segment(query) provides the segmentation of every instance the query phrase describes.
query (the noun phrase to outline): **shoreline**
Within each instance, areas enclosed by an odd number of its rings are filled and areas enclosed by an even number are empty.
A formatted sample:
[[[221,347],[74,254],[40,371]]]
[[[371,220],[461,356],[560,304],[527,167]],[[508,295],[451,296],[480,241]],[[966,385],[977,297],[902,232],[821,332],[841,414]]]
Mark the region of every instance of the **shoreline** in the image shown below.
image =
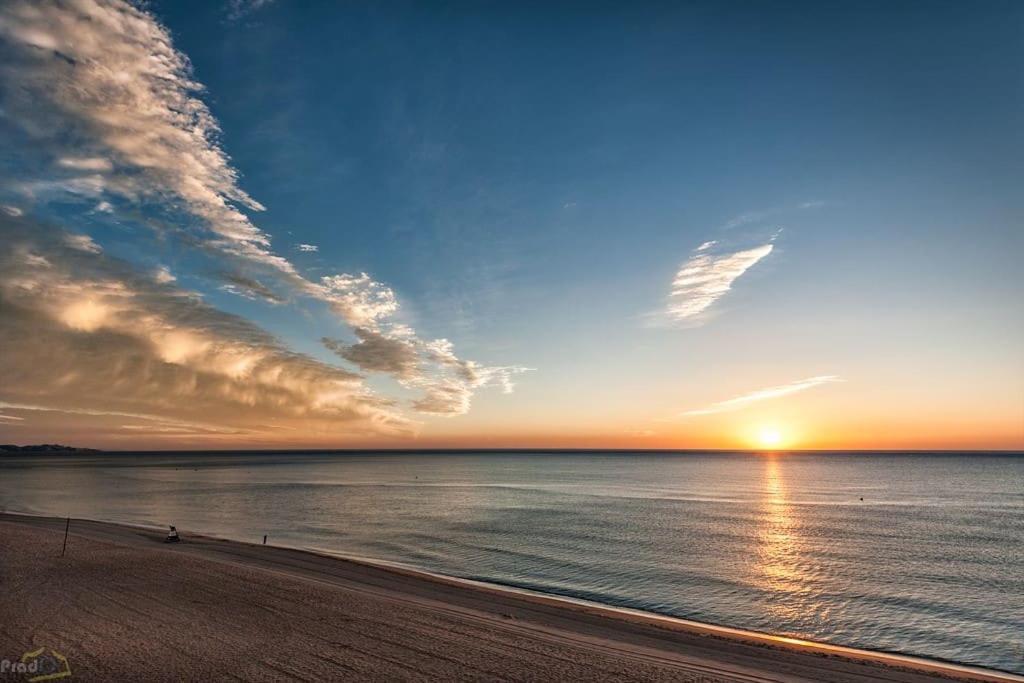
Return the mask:
[[[890,680],[921,680],[939,677],[977,681],[1024,681],[1024,676],[996,670],[900,654],[872,651],[710,624],[508,586],[442,575],[390,562],[338,554],[322,550],[256,544],[181,530],[185,542],[175,546],[162,545],[163,531],[153,527],[112,522],[72,519],[72,540],[114,544],[149,557],[179,555],[205,563],[225,564],[286,579],[357,590],[364,597],[386,593],[408,604],[458,616],[488,619],[503,625],[511,623],[544,641],[599,637],[603,651],[657,659],[662,666],[704,671],[708,676],[726,676],[725,681],[768,673],[766,680],[853,680],[880,677]],[[63,535],[65,519],[13,512],[2,512],[0,522],[43,533]],[[807,671],[800,675],[777,677],[777,670]]]

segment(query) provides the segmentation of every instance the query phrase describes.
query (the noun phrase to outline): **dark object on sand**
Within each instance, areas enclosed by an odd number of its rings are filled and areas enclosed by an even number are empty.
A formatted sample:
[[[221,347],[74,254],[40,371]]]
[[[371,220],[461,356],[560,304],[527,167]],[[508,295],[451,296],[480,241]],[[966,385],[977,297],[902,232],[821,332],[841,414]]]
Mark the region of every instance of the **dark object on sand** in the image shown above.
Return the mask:
[[[170,526],[170,530],[167,536],[164,541],[166,543],[176,543],[180,541],[178,533],[174,526]]]

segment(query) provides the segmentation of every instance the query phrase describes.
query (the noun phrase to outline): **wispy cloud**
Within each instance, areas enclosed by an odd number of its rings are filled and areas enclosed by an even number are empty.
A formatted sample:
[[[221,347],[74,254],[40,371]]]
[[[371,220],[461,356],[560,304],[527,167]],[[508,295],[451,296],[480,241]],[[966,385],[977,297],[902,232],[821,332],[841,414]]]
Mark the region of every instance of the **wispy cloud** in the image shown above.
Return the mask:
[[[274,2],[274,0],[229,0],[228,5],[228,21],[237,21],[262,8],[268,6]]]
[[[456,415],[468,412],[471,399],[475,390],[487,386],[498,386],[505,394],[513,392],[515,376],[533,370],[520,366],[484,366],[473,361],[458,358],[454,353],[452,343],[445,339],[437,339],[430,342],[419,342],[422,354],[435,364],[435,371],[425,373],[408,383],[424,390],[425,395],[414,403],[414,407],[421,412],[444,415]]]
[[[237,186],[238,175],[217,143],[220,131],[206,105],[194,95],[202,87],[192,79],[188,59],[174,48],[169,33],[146,12],[121,1],[72,4],[15,0],[4,4],[0,17],[0,31],[7,45],[3,78],[12,95],[5,103],[9,114],[37,142],[52,152],[63,169],[97,174],[104,189],[135,199],[169,194],[176,196],[186,210],[203,219],[217,237],[254,257],[267,256],[268,237],[253,225],[233,204],[257,211],[264,208]]]
[[[6,247],[0,254],[0,340],[1,407],[33,406],[83,415],[135,417],[227,429],[263,430],[270,420],[326,435],[369,432],[407,435],[413,425],[397,411],[394,403],[369,391],[362,376],[291,351],[259,327],[207,305],[198,296],[102,253],[76,248],[61,233],[22,218],[0,217]]]
[[[432,345],[446,340],[421,339],[409,328],[394,321],[400,305],[393,290],[365,273],[328,275],[317,280],[306,278],[290,260],[273,250],[270,237],[249,218],[265,208],[240,187],[239,174],[220,145],[220,126],[201,98],[203,86],[194,79],[188,59],[174,47],[171,34],[142,7],[117,0],[83,3],[64,3],[51,0],[13,0],[0,4],[0,73],[5,92],[4,120],[20,127],[24,153],[55,161],[33,165],[35,177],[20,178],[6,188],[33,202],[60,195],[114,211],[122,202],[156,208],[185,245],[219,257],[224,290],[276,304],[299,297],[324,303],[363,336],[340,356],[368,372],[386,372],[425,391],[424,401],[440,382],[458,387],[462,407],[475,389],[496,382],[508,390],[518,369],[482,366],[467,360],[441,358],[430,351]],[[417,353],[416,377],[409,375],[412,364],[385,362],[377,358],[388,341],[392,350],[407,344]],[[254,0],[233,3],[231,12],[239,17],[269,2]],[[69,245],[90,253],[100,248],[86,236],[73,236]],[[413,401],[414,410],[432,408],[436,404]],[[299,244],[299,251],[317,251],[316,245]],[[474,368],[475,377],[465,377],[465,368]]]
[[[681,266],[673,280],[665,313],[671,319],[678,322],[692,322],[697,319],[722,297],[730,291],[736,280],[773,251],[772,242],[737,251],[719,249],[716,241],[702,243]]]
[[[767,220],[779,215],[819,208],[826,205],[824,201],[812,200],[795,204],[745,212],[735,216],[720,226],[717,237],[701,243],[679,268],[673,281],[667,305],[658,318],[692,326],[700,324],[711,307],[731,290],[735,282],[758,263],[774,251],[776,241],[785,228],[770,225]]]
[[[13,0],[0,6],[1,77],[5,86],[5,116],[21,130],[32,149],[58,160],[52,167],[52,177],[23,178],[14,186],[33,199],[62,193],[93,198],[105,193],[163,208],[172,219],[184,213],[199,221],[174,221],[196,232],[191,242],[273,272],[299,292],[315,298],[327,298],[330,292],[302,277],[292,263],[272,250],[270,236],[258,228],[243,211],[260,212],[264,207],[238,186],[239,175],[219,144],[219,125],[199,95],[204,88],[193,79],[188,58],[174,48],[170,34],[148,12],[119,0],[95,3]]]
[[[57,164],[62,167],[75,170],[92,171],[109,171],[113,170],[113,166],[110,160],[102,157],[83,158],[81,157],[66,157],[58,160]]]
[[[514,390],[514,377],[531,369],[517,366],[492,367],[456,357],[451,342],[445,339],[426,341],[418,338],[407,328],[397,327],[387,335],[368,329],[356,328],[357,343],[348,345],[338,340],[326,338],[322,340],[325,346],[364,371],[378,371],[390,374],[406,387],[422,391],[424,395],[413,401],[413,408],[420,412],[445,416],[461,415],[469,411],[474,392],[482,387],[497,386],[506,394]]]
[[[261,300],[274,305],[285,303],[286,299],[259,280],[236,272],[221,272],[216,275],[225,282],[221,286],[222,290],[253,300]]]
[[[153,272],[153,278],[157,283],[164,284],[174,283],[177,279],[175,275],[165,266],[160,266]]]
[[[738,397],[714,403],[707,407],[684,412],[680,416],[685,417],[701,416],[732,411],[741,409],[753,403],[777,398],[811,389],[826,384],[845,381],[839,377],[834,375],[822,375],[808,378],[781,385],[766,388],[751,392]]]
[[[802,211],[824,207],[828,203],[822,200],[808,200],[795,204],[781,205],[759,210],[748,211],[735,216],[722,225],[721,229],[726,231],[749,225],[762,224],[770,219],[791,214],[795,211]]]
[[[317,245],[308,244],[304,243],[301,243],[296,246],[297,250],[301,252],[318,252],[319,249]]]
[[[235,433],[236,430],[227,429],[213,425],[180,421],[160,416],[131,412],[113,411],[85,408],[54,408],[40,405],[11,403],[0,400],[0,409],[47,413],[59,413],[65,415],[81,415],[95,417],[112,417],[127,418],[156,423],[155,425],[121,425],[120,429],[155,429],[161,426],[192,432],[217,433]],[[21,417],[10,417],[6,419],[25,420]]]
[[[774,208],[769,210],[751,211],[740,214],[732,218],[722,225],[722,230],[731,230],[742,226],[759,222],[764,220],[777,211]]]
[[[103,250],[93,240],[90,236],[82,234],[67,234],[64,238],[65,243],[72,248],[91,253],[99,253]]]

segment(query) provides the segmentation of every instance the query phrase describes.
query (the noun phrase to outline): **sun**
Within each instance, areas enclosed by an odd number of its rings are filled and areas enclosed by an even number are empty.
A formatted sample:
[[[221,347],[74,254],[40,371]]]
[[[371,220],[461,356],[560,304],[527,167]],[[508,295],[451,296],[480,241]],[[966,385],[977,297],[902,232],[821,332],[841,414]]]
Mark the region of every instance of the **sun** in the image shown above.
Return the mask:
[[[760,445],[766,448],[773,448],[779,446],[782,442],[783,436],[779,429],[772,427],[763,427],[758,434],[758,441]]]

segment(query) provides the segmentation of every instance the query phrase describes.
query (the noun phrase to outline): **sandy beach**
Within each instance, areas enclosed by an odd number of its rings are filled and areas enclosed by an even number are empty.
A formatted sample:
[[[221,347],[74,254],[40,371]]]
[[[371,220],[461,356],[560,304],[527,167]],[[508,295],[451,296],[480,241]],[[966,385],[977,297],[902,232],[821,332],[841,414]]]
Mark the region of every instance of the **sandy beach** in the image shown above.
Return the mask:
[[[0,629],[0,659],[15,659],[42,646],[66,657],[74,679],[210,680],[530,680],[829,681],[1020,680],[1024,678],[918,660],[894,658],[629,613],[303,551],[222,540],[183,531],[180,545],[164,545],[161,532],[113,524],[72,520],[65,556],[61,557],[65,520],[0,514],[0,585],[3,589]]]

